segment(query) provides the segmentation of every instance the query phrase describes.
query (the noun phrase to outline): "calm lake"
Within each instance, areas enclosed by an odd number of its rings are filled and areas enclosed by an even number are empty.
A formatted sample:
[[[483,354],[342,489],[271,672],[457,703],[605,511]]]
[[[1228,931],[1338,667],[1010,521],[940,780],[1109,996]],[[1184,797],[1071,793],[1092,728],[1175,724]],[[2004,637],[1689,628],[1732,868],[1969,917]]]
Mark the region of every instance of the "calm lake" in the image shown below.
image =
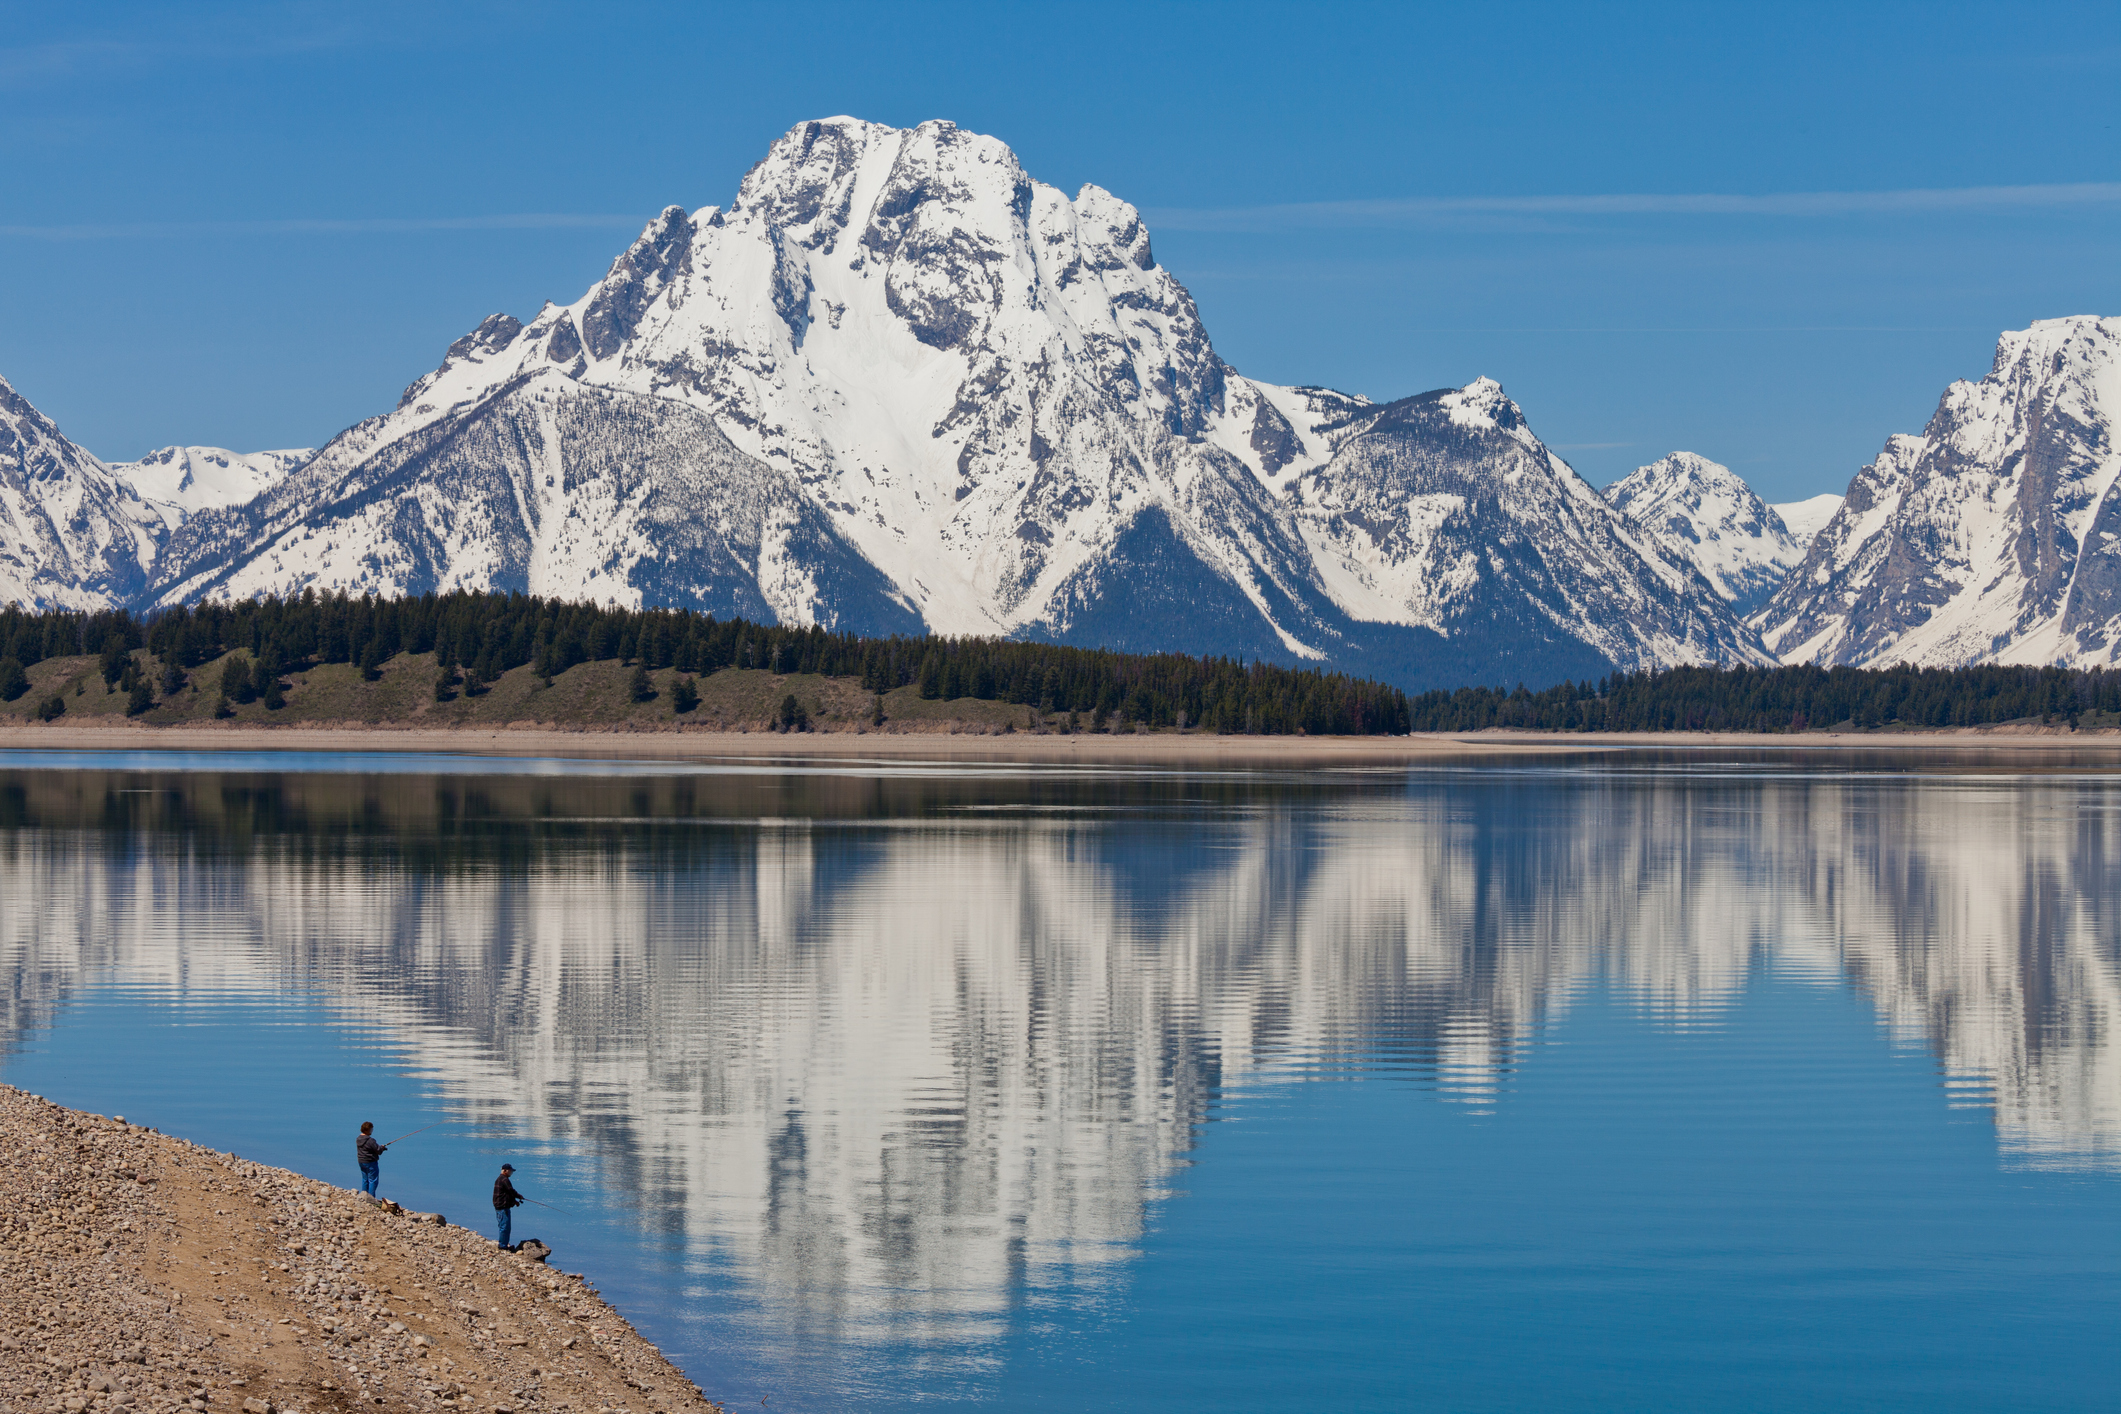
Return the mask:
[[[1894,758],[1602,756],[1405,771],[1215,774],[886,765],[673,767],[426,757],[0,753],[0,1077],[34,1092],[352,1186],[357,1124],[414,1135],[384,1157],[384,1195],[490,1232],[489,1184],[504,1158],[533,1199],[515,1226],[592,1279],[716,1399],[793,1413],[951,1404],[1005,1410],[2002,1410],[2111,1408],[2121,1356],[2121,773],[2010,762],[1926,770]]]

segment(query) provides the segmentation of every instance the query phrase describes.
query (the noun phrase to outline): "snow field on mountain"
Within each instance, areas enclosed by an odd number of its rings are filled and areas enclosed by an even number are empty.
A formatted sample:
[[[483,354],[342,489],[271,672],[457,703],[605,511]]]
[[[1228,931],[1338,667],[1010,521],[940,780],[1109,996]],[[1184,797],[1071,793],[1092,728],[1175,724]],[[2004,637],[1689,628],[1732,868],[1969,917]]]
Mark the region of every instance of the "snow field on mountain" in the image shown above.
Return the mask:
[[[108,463],[111,471],[126,483],[174,529],[198,510],[242,505],[283,479],[315,455],[314,449],[285,449],[243,454],[219,447],[170,446],[149,453],[135,462]]]
[[[1844,499],[1840,493],[1824,493],[1798,501],[1770,504],[1789,532],[1801,546],[1807,546],[1817,534],[1832,518]]]

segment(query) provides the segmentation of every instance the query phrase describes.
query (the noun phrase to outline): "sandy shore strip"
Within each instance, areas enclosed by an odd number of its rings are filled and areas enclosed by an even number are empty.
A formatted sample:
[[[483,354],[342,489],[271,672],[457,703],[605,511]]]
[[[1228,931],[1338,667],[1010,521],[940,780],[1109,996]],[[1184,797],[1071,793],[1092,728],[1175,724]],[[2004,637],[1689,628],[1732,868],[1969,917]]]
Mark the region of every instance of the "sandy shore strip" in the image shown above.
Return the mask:
[[[1222,769],[1306,769],[1431,764],[1450,759],[1619,751],[1778,751],[1913,752],[1948,759],[1981,752],[2121,759],[2121,731],[2071,731],[2062,726],[1886,732],[1556,734],[1507,730],[1394,737],[1224,736],[1167,732],[1137,735],[946,732],[770,732],[573,730],[528,724],[505,728],[334,726],[147,726],[120,720],[108,725],[55,724],[0,727],[0,751],[73,751],[377,752],[686,762],[775,759],[812,762],[868,760]]]
[[[0,1127],[9,1160],[0,1169],[0,1405],[10,1411],[274,1414],[385,1408],[535,1414],[539,1411],[720,1411],[597,1295],[585,1279],[498,1248],[490,1238],[287,1171],[249,1162],[111,1118],[71,1110],[0,1084]]]

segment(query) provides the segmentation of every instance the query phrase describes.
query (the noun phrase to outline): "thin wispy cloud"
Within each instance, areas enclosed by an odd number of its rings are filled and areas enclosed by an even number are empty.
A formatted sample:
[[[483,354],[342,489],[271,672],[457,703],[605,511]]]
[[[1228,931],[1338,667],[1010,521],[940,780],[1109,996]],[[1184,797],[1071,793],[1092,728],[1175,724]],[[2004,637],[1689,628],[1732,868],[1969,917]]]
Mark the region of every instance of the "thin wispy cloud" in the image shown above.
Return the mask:
[[[560,213],[512,213],[482,216],[419,218],[303,218],[241,221],[143,222],[64,224],[0,224],[0,237],[65,241],[242,236],[397,234],[435,232],[558,229],[639,229],[650,219],[644,215]]]
[[[1648,216],[1817,218],[2121,207],[2121,182],[1758,194],[1712,193],[1649,193],[1444,197],[1298,203],[1222,208],[1167,208],[1144,213],[1153,228],[1206,231],[1262,231],[1308,227],[1413,226],[1460,222],[1469,218],[1612,217]]]
[[[120,77],[129,72],[181,65],[214,65],[327,51],[347,46],[358,36],[355,27],[339,18],[323,23],[271,24],[250,17],[240,24],[202,22],[195,16],[180,11],[174,23],[158,27],[130,28],[122,35],[92,34],[24,44],[0,44],[0,91],[90,79]]]

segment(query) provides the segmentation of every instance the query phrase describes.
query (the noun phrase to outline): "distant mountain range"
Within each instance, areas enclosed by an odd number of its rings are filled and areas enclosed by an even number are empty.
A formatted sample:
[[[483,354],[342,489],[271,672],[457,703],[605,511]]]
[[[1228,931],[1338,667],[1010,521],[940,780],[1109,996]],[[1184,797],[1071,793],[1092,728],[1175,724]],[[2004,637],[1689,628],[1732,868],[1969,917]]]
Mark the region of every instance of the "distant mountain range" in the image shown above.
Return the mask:
[[[100,463],[0,382],[0,598],[41,605],[137,607],[310,588],[390,594],[487,587],[876,631],[988,634],[1135,650],[1174,649],[1318,663],[1415,687],[1587,677],[1689,662],[2109,661],[2103,572],[2115,328],[2097,319],[2054,321],[2006,337],[1988,381],[1954,385],[1923,438],[1899,438],[1839,497],[1769,507],[1724,466],[1678,451],[1599,494],[1539,441],[1518,406],[1490,379],[1381,404],[1324,388],[1274,386],[1245,377],[1216,355],[1187,290],[1157,262],[1135,209],[1093,185],[1072,197],[1029,178],[1005,144],[937,121],[906,131],[844,118],[803,124],[775,143],[726,208],[668,208],[573,304],[484,320],[389,409],[311,453],[169,447],[133,463]]]

